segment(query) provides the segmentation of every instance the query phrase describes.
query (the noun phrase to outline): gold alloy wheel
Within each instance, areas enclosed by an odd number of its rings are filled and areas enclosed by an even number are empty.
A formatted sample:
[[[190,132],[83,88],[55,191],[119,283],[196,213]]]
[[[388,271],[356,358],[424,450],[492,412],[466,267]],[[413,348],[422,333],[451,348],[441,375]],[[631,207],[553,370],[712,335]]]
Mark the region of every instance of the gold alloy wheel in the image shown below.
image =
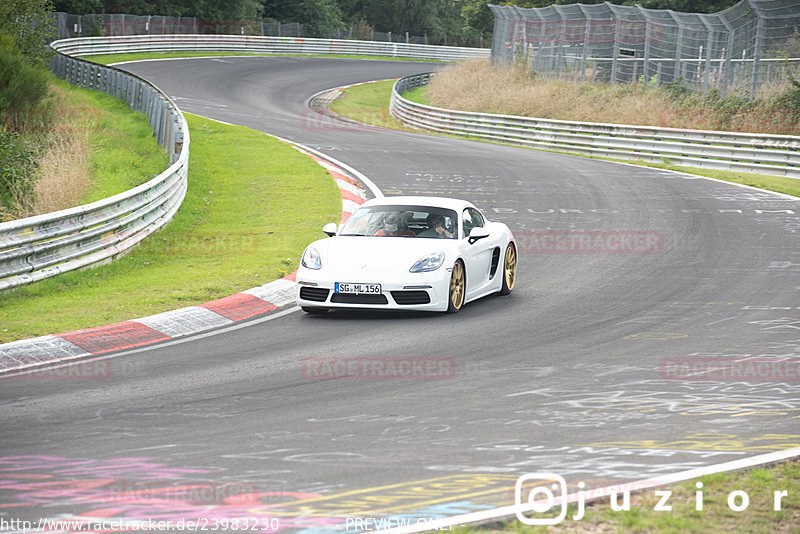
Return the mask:
[[[514,287],[516,276],[516,270],[517,264],[516,257],[516,253],[513,245],[509,244],[506,252],[505,259],[504,275],[505,277],[505,288],[510,292]]]
[[[450,300],[449,311],[458,311],[463,305],[465,293],[465,279],[463,266],[461,262],[457,261],[454,265],[452,270],[450,284]]]

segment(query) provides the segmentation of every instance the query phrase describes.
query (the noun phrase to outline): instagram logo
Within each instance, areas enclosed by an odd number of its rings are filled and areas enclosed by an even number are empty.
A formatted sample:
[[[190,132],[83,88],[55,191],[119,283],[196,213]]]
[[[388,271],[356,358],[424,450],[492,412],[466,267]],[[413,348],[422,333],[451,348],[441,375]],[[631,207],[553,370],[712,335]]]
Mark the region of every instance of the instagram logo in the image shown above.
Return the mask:
[[[558,474],[537,472],[525,474],[518,478],[515,485],[515,496],[516,516],[523,523],[529,525],[557,525],[566,518],[567,510],[567,488],[565,479]],[[560,510],[558,516],[536,517],[530,517],[522,512],[532,512],[538,514],[544,514],[551,511],[557,500],[559,502]],[[530,488],[532,481],[536,481],[539,485]],[[523,499],[523,495],[527,490],[527,498]]]

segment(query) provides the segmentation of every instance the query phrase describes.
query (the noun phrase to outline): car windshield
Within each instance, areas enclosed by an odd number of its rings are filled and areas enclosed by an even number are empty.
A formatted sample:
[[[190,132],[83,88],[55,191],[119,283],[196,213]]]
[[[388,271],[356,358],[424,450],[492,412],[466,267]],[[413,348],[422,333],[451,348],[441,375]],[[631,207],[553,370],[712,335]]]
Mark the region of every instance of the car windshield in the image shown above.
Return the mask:
[[[449,209],[434,207],[403,205],[386,205],[380,206],[362,207],[352,215],[340,230],[339,235],[350,236],[413,237],[422,238],[457,239],[458,229],[456,212]]]

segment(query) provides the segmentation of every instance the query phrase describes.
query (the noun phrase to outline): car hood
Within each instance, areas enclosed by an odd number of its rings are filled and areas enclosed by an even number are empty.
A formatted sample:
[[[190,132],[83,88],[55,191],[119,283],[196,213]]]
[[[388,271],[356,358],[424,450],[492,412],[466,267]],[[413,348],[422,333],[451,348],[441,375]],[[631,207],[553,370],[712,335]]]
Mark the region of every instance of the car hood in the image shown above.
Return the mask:
[[[312,244],[320,253],[324,269],[339,271],[396,272],[407,272],[414,263],[426,254],[438,251],[445,251],[447,264],[448,255],[447,251],[453,247],[454,240],[418,238],[357,236],[339,236],[321,240]]]

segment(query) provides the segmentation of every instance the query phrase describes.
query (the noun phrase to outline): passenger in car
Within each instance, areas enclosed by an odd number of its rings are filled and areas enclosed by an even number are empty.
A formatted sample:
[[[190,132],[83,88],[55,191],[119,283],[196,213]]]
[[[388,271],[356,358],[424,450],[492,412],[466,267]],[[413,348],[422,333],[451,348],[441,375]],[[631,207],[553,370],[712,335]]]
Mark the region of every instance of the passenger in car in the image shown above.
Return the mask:
[[[433,213],[427,216],[427,221],[429,228],[419,233],[418,237],[450,238],[454,238],[454,234],[448,231],[445,226],[445,220],[443,216]]]

